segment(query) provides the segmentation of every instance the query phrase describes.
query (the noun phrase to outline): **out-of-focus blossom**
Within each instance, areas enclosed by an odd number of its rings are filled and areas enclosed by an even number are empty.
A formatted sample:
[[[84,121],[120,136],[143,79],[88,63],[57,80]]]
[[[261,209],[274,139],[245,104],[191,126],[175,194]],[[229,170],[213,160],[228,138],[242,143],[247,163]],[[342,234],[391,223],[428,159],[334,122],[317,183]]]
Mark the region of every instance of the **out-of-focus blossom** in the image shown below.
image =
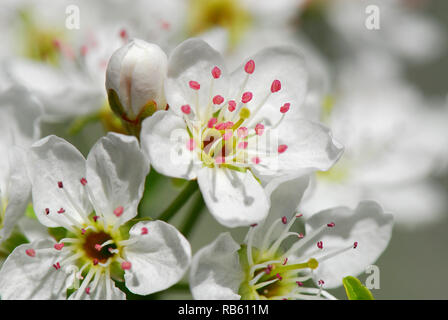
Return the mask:
[[[186,179],[197,179],[205,201],[213,216],[223,225],[233,227],[256,223],[265,218],[269,208],[269,195],[278,183],[315,170],[328,170],[342,153],[342,147],[334,141],[328,129],[319,124],[300,118],[300,108],[305,97],[307,77],[302,55],[293,47],[274,47],[262,51],[250,58],[230,75],[226,71],[222,56],[201,40],[191,38],[178,46],[170,57],[165,88],[166,98],[169,105],[169,111],[159,111],[143,122],[141,140],[154,168],[159,172],[169,176]]]
[[[407,62],[425,62],[441,55],[446,48],[446,37],[441,25],[434,20],[424,14],[417,4],[412,5],[412,1],[398,0],[337,0],[325,0],[324,11],[326,19],[332,28],[340,38],[341,48],[350,56],[364,51],[377,53],[382,56],[385,54],[399,63],[403,60]],[[379,29],[372,29],[366,28],[366,20],[375,13],[367,9],[374,7]]]
[[[26,148],[39,137],[40,133],[39,120],[42,113],[42,107],[34,97],[23,88],[14,87],[4,92],[0,95],[0,152],[2,156],[0,160],[0,242],[6,240],[10,235],[14,227],[24,214],[30,200],[31,192],[31,187],[28,175],[25,161],[26,153]]]
[[[446,159],[447,153],[445,147],[448,143],[446,124],[448,114],[444,108],[432,108],[416,89],[398,78],[385,77],[383,73],[375,74],[369,73],[370,64],[356,64],[352,63],[341,68],[338,80],[339,88],[333,98],[333,105],[323,111],[322,117],[345,147],[344,155],[334,168],[324,174],[318,174],[307,195],[301,205],[301,210],[307,214],[343,203],[350,206],[356,205],[361,199],[379,200],[386,209],[392,211],[399,225],[416,226],[426,222],[434,222],[440,217],[447,203],[444,191],[429,177],[440,169],[442,159]]]

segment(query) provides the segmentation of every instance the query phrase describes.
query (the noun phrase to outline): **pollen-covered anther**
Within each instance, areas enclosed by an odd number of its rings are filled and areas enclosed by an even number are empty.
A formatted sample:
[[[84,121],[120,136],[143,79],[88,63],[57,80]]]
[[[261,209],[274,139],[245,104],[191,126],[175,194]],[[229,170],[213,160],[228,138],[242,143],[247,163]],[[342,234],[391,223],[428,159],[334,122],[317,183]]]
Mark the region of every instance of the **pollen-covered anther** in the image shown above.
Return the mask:
[[[98,222],[97,221],[99,218],[100,217],[96,215],[94,216],[93,217],[94,222]]]
[[[280,154],[285,152],[288,148],[288,146],[284,144],[283,145],[279,145],[278,148],[278,153],[280,153]]]
[[[121,206],[118,206],[113,212],[115,216],[119,217],[123,214],[124,210],[125,209]]]
[[[86,177],[85,179],[84,177],[80,179],[80,182],[84,187],[87,183]]]
[[[258,123],[255,127],[255,133],[260,136],[264,133],[264,129],[265,129],[264,125],[260,123]]]
[[[57,263],[53,264],[53,267],[57,270],[61,269],[60,263],[59,262],[55,262]]]
[[[194,81],[189,81],[189,85],[191,89],[195,90],[199,90],[200,88],[200,84],[198,82]]]
[[[304,215],[300,213],[296,215],[296,218],[299,218],[303,216]]]
[[[188,114],[187,115],[191,113],[191,108],[188,104],[186,105],[181,106],[181,110],[184,114]]]
[[[148,234],[148,229],[145,227],[144,226],[141,230],[141,234],[144,235]]]
[[[57,212],[59,214],[65,213],[65,209],[64,208],[60,208]]]
[[[221,74],[221,69],[219,67],[215,66],[212,70],[212,73],[211,71],[213,78],[217,79],[220,78]]]
[[[248,146],[248,142],[247,141],[243,141],[243,142],[238,143],[238,148],[241,149],[247,149]]]
[[[259,225],[256,223],[252,224],[251,223],[250,227],[255,227]]]
[[[47,216],[50,212],[50,209],[49,208],[45,208],[45,212]]]
[[[256,156],[252,158],[251,161],[255,164],[259,164],[261,161],[259,157]]]
[[[281,219],[281,220],[283,224],[287,224],[287,220],[286,216],[283,216]]]
[[[273,93],[277,92],[281,90],[281,82],[278,80],[274,80],[271,85],[271,92]]]
[[[299,239],[305,238],[304,237],[303,233],[299,233],[298,236]]]
[[[121,29],[119,33],[120,38],[123,38],[121,39],[126,40],[128,38],[128,34],[126,30],[127,29]]]
[[[318,241],[317,243],[317,247],[320,249],[323,249],[323,242],[322,241]]]
[[[63,188],[63,182],[62,181],[58,181],[58,183],[57,183],[59,188]]]
[[[98,251],[101,251],[102,247],[100,244],[95,244],[94,248]]]
[[[319,286],[323,286],[325,282],[323,280],[319,280],[318,283]]]
[[[121,267],[123,270],[130,270],[132,265],[131,262],[127,261],[123,261],[125,262],[122,262]]]
[[[64,248],[64,243],[56,243],[54,246],[55,249],[58,250],[62,250],[63,246]]]
[[[282,265],[286,265],[288,261],[288,259],[289,258],[285,257],[282,263]]]
[[[239,138],[245,138],[248,134],[248,129],[245,127],[240,127],[239,129],[238,127],[237,134]]]
[[[218,164],[224,164],[225,162],[225,157],[220,156],[215,158],[215,163]]]
[[[253,73],[255,68],[255,64],[253,60],[249,60],[245,65],[244,69],[246,73],[251,74]]]
[[[96,266],[97,264],[98,266],[99,260],[95,258],[96,259],[93,259],[92,263],[94,263],[92,264]]]
[[[29,249],[25,250],[25,252],[28,256],[33,257],[35,257],[36,253],[34,249]]]
[[[269,264],[264,270],[264,271],[266,274],[270,274],[273,268],[273,265]]]
[[[280,108],[280,112],[284,114],[285,113],[289,111],[290,107],[290,103],[286,103],[281,107]]]
[[[231,113],[232,112],[236,109],[236,102],[234,100],[230,100],[228,103],[228,109]]]
[[[358,246],[358,242],[354,242],[353,247],[355,250]]]
[[[196,143],[193,138],[190,138],[187,142],[187,148],[189,151],[193,151],[196,146]]]
[[[219,105],[223,103],[224,102],[224,98],[220,95],[215,95],[217,96],[214,96],[212,100],[215,105]]]
[[[283,278],[278,272],[276,275],[277,280],[278,278],[279,280],[280,282]]]
[[[217,122],[217,118],[211,118],[208,122],[207,127],[209,128],[213,128],[214,126]]]
[[[85,290],[86,294],[90,294],[90,289],[91,291],[90,287],[87,287]]]
[[[326,225],[331,228],[335,226],[335,223],[333,222],[329,223]]]
[[[244,92],[242,96],[241,100],[243,103],[247,103],[251,101],[253,96],[252,92],[251,92],[247,91],[249,92]]]
[[[299,281],[296,281],[296,284],[300,287],[304,286],[303,285],[303,283]]]
[[[82,228],[81,231],[81,232],[83,236],[86,232],[86,229]]]

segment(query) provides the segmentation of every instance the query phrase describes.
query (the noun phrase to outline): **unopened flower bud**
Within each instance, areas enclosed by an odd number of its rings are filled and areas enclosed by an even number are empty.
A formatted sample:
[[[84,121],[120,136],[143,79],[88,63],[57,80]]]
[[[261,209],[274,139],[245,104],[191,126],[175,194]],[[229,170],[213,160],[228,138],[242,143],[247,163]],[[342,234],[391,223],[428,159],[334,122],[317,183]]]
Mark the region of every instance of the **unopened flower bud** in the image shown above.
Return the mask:
[[[166,108],[166,102],[163,90],[163,83],[166,76],[167,68],[167,56],[159,46],[138,39],[134,39],[113,53],[109,61],[106,73],[106,87],[110,106],[114,112],[122,119],[124,124],[128,124],[140,125],[142,120],[147,117],[152,115],[155,111]]]

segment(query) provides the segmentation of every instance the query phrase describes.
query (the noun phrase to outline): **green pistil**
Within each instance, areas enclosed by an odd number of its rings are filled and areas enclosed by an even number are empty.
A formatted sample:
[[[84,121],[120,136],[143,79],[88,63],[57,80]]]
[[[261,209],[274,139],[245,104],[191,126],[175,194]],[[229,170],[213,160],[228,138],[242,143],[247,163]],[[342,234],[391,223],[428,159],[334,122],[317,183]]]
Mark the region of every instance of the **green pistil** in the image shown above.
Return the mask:
[[[270,264],[269,267],[257,269],[254,273],[251,273],[251,267],[254,265],[263,264],[275,260],[281,261],[282,257],[281,252],[277,252],[271,255],[266,255],[266,252],[260,252],[257,248],[252,248],[253,260],[253,264],[249,264],[247,257],[247,245],[242,245],[239,251],[239,258],[244,274],[244,279],[239,288],[239,293],[243,300],[262,299],[268,299],[272,297],[277,297],[289,294],[297,285],[293,279],[297,276],[298,270],[307,269],[316,269],[319,265],[316,259],[312,258],[305,263],[287,264],[287,261]],[[256,288],[257,284],[268,282],[274,280],[274,282],[258,289]],[[261,274],[263,274],[254,285],[250,281]]]

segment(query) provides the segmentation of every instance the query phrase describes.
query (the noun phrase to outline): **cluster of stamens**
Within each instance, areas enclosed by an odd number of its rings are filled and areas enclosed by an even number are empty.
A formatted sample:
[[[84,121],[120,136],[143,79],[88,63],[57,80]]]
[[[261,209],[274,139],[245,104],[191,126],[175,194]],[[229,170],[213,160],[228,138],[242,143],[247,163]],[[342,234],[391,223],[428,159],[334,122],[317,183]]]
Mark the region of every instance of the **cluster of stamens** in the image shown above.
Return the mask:
[[[334,222],[323,225],[304,237],[303,233],[289,231],[296,219],[303,215],[298,214],[288,222],[286,217],[276,220],[270,227],[264,237],[260,248],[253,247],[254,236],[258,225],[252,225],[249,231],[247,245],[244,249],[242,258],[244,262],[246,278],[239,289],[243,299],[332,299],[333,297],[323,290],[325,279],[317,279],[318,288],[305,286],[307,281],[314,279],[314,272],[322,262],[353,248],[357,248],[357,242],[347,247],[316,257],[323,250],[323,241],[316,241],[316,251],[299,258],[297,254],[307,244],[327,229],[335,226]],[[291,236],[298,239],[286,252],[280,248],[283,241]],[[287,225],[277,239],[270,241],[274,230],[281,224]]]
[[[262,159],[269,150],[259,150],[257,140],[269,129],[275,129],[283,119],[291,104],[287,102],[278,108],[282,116],[276,124],[268,127],[263,121],[254,124],[254,118],[265,104],[269,97],[282,89],[280,80],[274,79],[267,94],[255,108],[249,109],[248,104],[253,98],[253,93],[245,90],[249,77],[255,72],[255,64],[254,60],[249,60],[244,67],[246,77],[238,95],[235,99],[229,99],[213,92],[213,85],[215,80],[221,78],[221,69],[216,65],[211,71],[211,82],[207,108],[202,113],[199,104],[199,92],[201,88],[201,84],[194,80],[188,81],[189,88],[195,92],[196,98],[196,104],[194,108],[187,104],[180,107],[189,132],[190,138],[186,143],[187,150],[198,152],[198,157],[204,165],[209,167],[222,166],[238,170],[244,169],[254,164],[263,166]],[[278,146],[277,153],[281,154],[287,150],[288,146],[284,144]]]

